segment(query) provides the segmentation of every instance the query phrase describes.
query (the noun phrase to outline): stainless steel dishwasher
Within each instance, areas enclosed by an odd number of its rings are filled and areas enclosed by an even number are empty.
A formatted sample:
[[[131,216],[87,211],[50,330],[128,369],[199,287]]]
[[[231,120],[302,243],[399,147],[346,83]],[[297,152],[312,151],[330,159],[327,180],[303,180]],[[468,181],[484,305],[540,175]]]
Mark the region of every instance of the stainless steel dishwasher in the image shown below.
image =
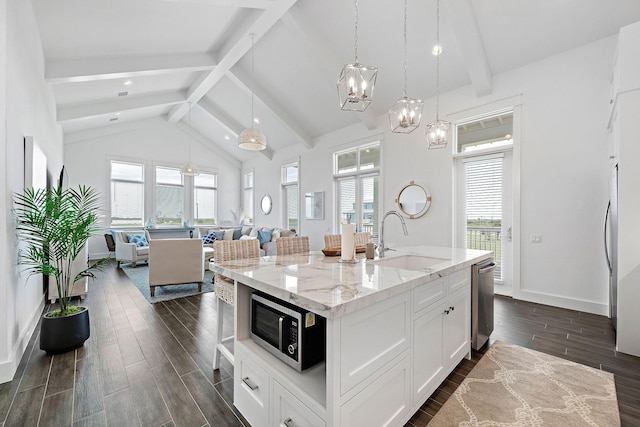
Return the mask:
[[[495,264],[492,258],[472,266],[472,305],[471,309],[472,325],[472,348],[477,350],[485,344],[493,331],[494,325],[494,276]]]

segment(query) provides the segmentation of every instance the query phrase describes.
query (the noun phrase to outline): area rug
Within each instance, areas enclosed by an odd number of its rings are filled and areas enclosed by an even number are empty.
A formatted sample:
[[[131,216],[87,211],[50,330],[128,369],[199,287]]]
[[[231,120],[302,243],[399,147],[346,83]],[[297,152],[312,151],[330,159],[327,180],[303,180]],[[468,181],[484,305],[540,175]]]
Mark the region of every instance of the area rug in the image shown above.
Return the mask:
[[[150,303],[154,303],[199,294],[197,283],[166,286],[156,286],[154,298],[150,296],[149,281],[149,270],[147,265],[139,265],[135,268],[123,264],[122,269],[136,287]],[[204,280],[202,287],[202,293],[212,292],[214,289],[212,282],[213,272],[205,269]]]
[[[518,346],[497,341],[493,344],[428,425],[429,427],[442,426],[470,427],[475,426],[529,426],[533,427],[556,426],[620,426],[620,421],[613,375],[609,373]]]

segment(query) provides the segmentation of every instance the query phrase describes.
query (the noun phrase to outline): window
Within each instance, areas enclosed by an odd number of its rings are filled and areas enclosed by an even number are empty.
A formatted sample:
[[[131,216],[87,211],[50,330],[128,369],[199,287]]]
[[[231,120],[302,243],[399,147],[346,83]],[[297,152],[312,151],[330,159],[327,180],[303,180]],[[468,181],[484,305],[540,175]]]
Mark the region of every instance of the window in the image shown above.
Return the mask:
[[[201,173],[194,177],[194,209],[193,213],[194,225],[212,225],[216,223],[217,183],[217,175],[205,173]]]
[[[249,172],[244,175],[243,184],[244,187],[243,192],[243,204],[244,212],[246,216],[245,221],[246,224],[254,224],[254,176],[253,172]]]
[[[456,126],[456,145],[457,153],[469,153],[482,150],[494,149],[504,147],[509,147],[513,145],[513,110],[497,112],[482,118],[476,118],[471,121],[460,122]]]
[[[298,230],[299,218],[299,193],[298,189],[299,171],[298,162],[282,166],[282,175],[281,179],[283,188],[283,195],[285,218],[285,228]]]
[[[110,199],[111,213],[111,227],[132,226],[142,226],[144,215],[144,166],[140,164],[136,164],[110,161],[111,179]]]
[[[181,174],[179,169],[160,167],[156,167],[156,192],[155,215],[155,223],[160,226],[164,225],[181,226],[182,222],[184,205],[184,187]]]
[[[373,238],[377,239],[379,216],[379,179],[380,157],[380,143],[376,142],[339,152],[334,153],[334,177],[336,182],[337,200],[337,223],[354,223],[359,231],[370,232]]]

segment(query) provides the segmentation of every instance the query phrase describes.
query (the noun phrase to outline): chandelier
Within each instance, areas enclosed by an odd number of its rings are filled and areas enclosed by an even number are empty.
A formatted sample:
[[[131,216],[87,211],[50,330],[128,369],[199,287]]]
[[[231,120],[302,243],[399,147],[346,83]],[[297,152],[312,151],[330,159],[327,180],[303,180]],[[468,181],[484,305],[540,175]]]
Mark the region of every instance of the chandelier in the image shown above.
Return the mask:
[[[440,90],[439,67],[439,59],[442,52],[442,48],[440,44],[440,35],[439,31],[440,25],[440,1],[436,0],[436,15],[437,19],[436,26],[436,45],[431,52],[436,56],[436,87],[437,91],[436,96],[436,120],[427,125],[426,130],[428,149],[445,148],[447,145],[451,127],[451,123],[450,122],[439,119],[439,98]]]
[[[357,0],[354,0],[355,10],[355,23],[354,27],[355,37],[354,49],[355,55],[355,59],[354,63],[344,65],[339,77],[337,84],[338,95],[341,109],[345,111],[365,111],[371,102],[376,81],[377,73],[377,68],[360,64],[358,61],[358,5]]]
[[[412,132],[419,127],[420,123],[423,105],[423,101],[407,97],[407,9],[407,0],[404,3],[404,96],[394,104],[388,113],[391,130],[394,133],[403,133],[407,134]]]
[[[247,128],[240,133],[238,140],[238,146],[242,149],[255,151],[264,150],[266,147],[266,137],[260,130],[253,127],[253,123],[255,122],[254,111],[254,42],[255,34],[251,33],[251,38],[251,119],[250,124],[251,128]]]

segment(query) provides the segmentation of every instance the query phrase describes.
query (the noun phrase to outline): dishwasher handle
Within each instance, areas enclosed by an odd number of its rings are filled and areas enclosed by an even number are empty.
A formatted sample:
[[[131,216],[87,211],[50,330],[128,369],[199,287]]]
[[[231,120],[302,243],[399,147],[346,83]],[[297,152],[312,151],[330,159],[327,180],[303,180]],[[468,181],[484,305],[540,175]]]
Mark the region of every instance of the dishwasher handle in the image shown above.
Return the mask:
[[[484,274],[494,270],[496,266],[496,264],[495,262],[491,262],[491,263],[487,265],[483,265],[482,268],[479,268],[478,271],[479,274]]]

